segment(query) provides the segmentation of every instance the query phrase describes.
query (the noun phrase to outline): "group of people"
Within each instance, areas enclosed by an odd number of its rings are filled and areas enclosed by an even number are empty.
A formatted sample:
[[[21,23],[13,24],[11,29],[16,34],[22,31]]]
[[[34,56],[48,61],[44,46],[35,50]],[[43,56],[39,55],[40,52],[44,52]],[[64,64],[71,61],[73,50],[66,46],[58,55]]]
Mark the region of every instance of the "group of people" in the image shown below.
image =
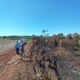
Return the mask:
[[[16,49],[16,53],[19,55],[23,55],[24,51],[24,47],[26,44],[27,43],[23,40],[19,40],[19,42],[18,40],[15,47]]]

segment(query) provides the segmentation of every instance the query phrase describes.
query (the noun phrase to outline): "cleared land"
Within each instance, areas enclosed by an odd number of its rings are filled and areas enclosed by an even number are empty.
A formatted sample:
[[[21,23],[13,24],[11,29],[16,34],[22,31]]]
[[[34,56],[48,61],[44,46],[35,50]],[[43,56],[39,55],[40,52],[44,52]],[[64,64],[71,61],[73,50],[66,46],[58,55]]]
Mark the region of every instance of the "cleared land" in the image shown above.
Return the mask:
[[[9,47],[6,52],[6,49],[3,54],[0,55],[0,80],[80,80],[80,51],[78,50],[79,51],[72,50],[71,46],[70,48],[65,46],[65,48],[61,46],[56,46],[55,48],[54,43],[51,47],[52,42],[49,47],[48,43],[49,43],[51,42],[46,43],[46,40],[42,38],[34,38],[31,44],[28,44],[25,48],[25,50],[28,55],[28,53],[30,54],[30,58],[33,60],[29,62],[30,61],[25,61],[21,60],[21,57],[20,56],[16,54],[14,46]],[[8,45],[11,44],[13,44],[14,41],[8,42],[3,41],[3,45],[8,43]],[[52,41],[54,40],[49,40]],[[68,48],[70,49],[67,49]]]
[[[3,53],[9,49],[14,48],[12,47],[16,47],[15,46],[16,41],[14,40],[2,39],[0,39],[0,53]]]
[[[15,74],[12,72],[16,72],[16,67],[15,69],[16,65],[15,67],[14,65],[18,57],[15,52],[15,47],[14,49],[16,41],[15,40],[1,39],[0,40],[0,80],[12,80],[13,78],[11,77]],[[11,66],[12,66],[12,67],[11,68]]]

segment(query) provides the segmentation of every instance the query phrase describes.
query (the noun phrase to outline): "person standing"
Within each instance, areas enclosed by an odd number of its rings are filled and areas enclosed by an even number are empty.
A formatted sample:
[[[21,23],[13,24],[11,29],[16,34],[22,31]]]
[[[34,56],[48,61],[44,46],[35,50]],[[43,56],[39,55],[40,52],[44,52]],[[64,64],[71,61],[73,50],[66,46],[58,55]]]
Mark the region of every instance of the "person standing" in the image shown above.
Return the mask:
[[[16,54],[20,55],[20,51],[21,45],[21,41],[19,41],[21,40],[17,41],[15,48],[16,48]]]

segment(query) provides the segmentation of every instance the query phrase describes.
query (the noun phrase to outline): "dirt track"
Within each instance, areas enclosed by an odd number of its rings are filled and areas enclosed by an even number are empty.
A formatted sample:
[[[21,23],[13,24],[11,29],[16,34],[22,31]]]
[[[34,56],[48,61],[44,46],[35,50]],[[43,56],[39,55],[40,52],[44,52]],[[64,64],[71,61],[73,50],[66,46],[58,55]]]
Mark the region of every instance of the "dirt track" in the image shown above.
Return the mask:
[[[12,80],[14,78],[12,78],[14,74],[15,74],[17,69],[18,69],[18,65],[15,65],[18,63],[16,63],[20,58],[17,54],[16,56],[15,49],[11,49],[9,50],[5,53],[0,55],[0,65],[2,69],[0,73],[1,73],[0,76],[0,80]]]
[[[7,50],[3,53],[0,53],[0,80],[15,80],[16,74],[21,68],[22,70],[22,66],[25,66],[27,64],[23,61],[22,61],[20,56],[16,54],[15,48],[11,48]],[[25,46],[25,48],[26,48],[26,47]]]

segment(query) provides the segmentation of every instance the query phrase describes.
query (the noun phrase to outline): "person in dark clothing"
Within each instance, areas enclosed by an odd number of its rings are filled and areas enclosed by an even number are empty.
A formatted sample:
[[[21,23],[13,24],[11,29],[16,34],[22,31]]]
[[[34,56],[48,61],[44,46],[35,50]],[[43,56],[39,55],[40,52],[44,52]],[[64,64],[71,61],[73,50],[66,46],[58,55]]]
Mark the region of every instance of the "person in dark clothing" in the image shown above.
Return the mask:
[[[19,56],[20,55],[20,51],[21,45],[21,41],[19,41],[21,40],[17,41],[15,48],[16,48],[16,52]]]
[[[24,54],[24,48],[26,44],[26,42],[23,38],[21,41],[21,54]]]
[[[24,53],[24,48],[26,44],[26,41],[24,39],[20,39],[22,40],[17,41],[15,48],[16,46],[16,53],[22,56]]]

